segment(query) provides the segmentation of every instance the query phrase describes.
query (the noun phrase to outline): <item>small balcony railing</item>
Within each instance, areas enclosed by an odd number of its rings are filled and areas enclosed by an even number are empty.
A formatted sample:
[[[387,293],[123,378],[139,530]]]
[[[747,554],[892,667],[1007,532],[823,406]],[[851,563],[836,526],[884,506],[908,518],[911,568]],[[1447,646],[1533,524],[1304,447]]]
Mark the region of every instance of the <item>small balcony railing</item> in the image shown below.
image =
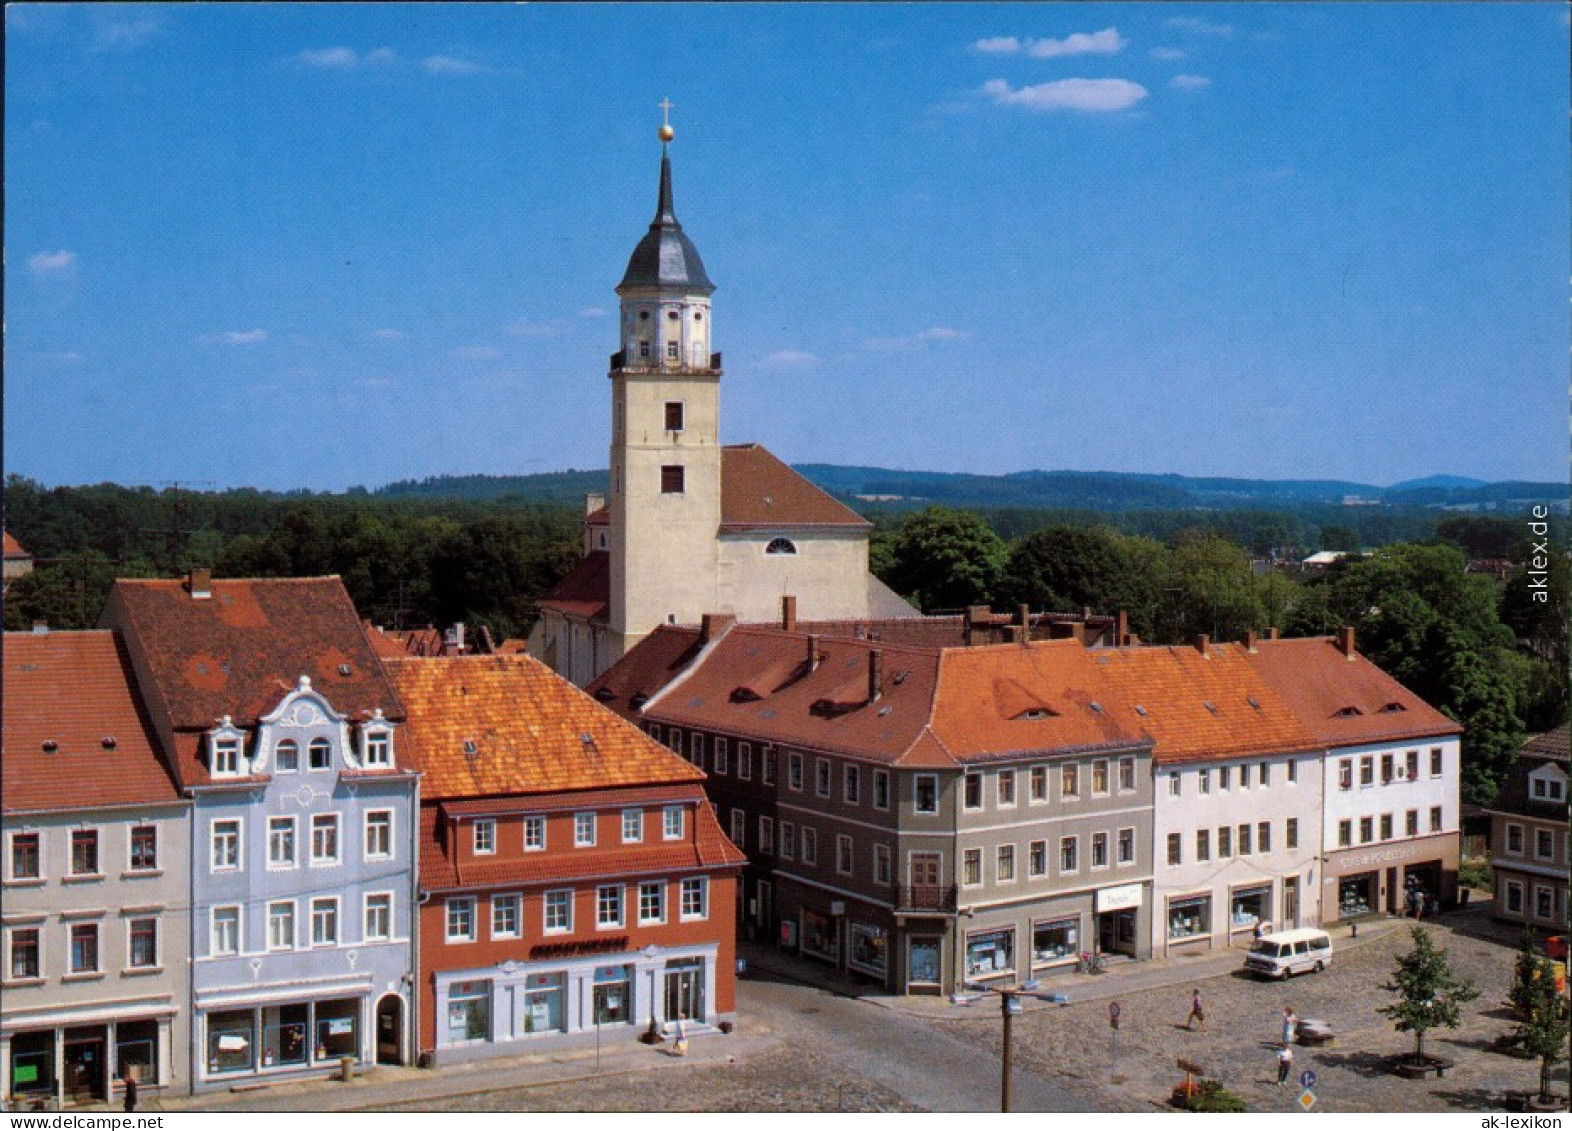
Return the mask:
[[[956,889],[954,885],[917,884],[897,887],[895,903],[898,912],[925,912],[954,913],[956,906]]]

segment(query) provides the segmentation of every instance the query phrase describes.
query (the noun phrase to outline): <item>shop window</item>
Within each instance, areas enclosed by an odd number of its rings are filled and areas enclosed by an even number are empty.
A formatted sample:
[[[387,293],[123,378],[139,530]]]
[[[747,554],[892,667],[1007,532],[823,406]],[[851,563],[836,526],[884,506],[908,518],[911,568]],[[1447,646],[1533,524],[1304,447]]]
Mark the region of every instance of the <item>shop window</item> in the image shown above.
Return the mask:
[[[320,1060],[334,1060],[344,1056],[357,1057],[359,1043],[357,1038],[358,1028],[359,1001],[355,997],[314,1003],[316,1035],[316,1057]]]
[[[1339,907],[1340,917],[1347,918],[1370,913],[1375,905],[1377,873],[1360,874],[1339,879]]]
[[[488,981],[452,983],[448,988],[447,1005],[447,1044],[454,1045],[488,1041],[490,1036],[492,984]],[[526,1015],[526,1028],[530,1020]]]
[[[17,880],[41,878],[40,834],[36,832],[18,832],[11,835],[10,878]]]
[[[630,1024],[633,1020],[632,967],[625,965],[596,967],[594,974],[593,991],[594,1022],[599,1025],[614,1024]]]
[[[1078,956],[1078,920],[1074,918],[1034,922],[1032,926],[1032,958],[1034,965],[1045,965],[1076,960]]]
[[[296,1003],[281,1006],[264,1008],[262,1015],[262,1068],[304,1065],[308,1062],[311,1048],[308,1042],[310,1027],[310,1005],[306,1003]]]
[[[1237,930],[1254,927],[1257,923],[1265,923],[1269,919],[1271,906],[1271,886],[1260,886],[1236,891],[1230,897],[1230,925],[1232,930]]]
[[[855,922],[850,925],[851,952],[848,958],[848,964],[871,974],[883,976],[887,970],[888,935],[881,927]]]
[[[130,846],[129,863],[131,871],[155,871],[158,867],[158,831],[155,825],[138,825],[131,828],[130,835]]]
[[[1211,931],[1210,919],[1211,901],[1209,896],[1170,900],[1168,907],[1168,938],[1173,941],[1210,935]]]
[[[120,1021],[116,1024],[115,1050],[115,1071],[117,1079],[131,1078],[142,1084],[153,1084],[157,1082],[158,1048],[158,1022],[154,1020]]]
[[[1015,964],[1014,955],[1014,929],[1003,929],[969,933],[966,939],[965,965],[967,977],[989,977],[1013,972]]]
[[[255,1044],[255,1015],[252,1009],[209,1013],[207,1017],[208,1056],[208,1074],[216,1074],[251,1071],[254,1066]]]

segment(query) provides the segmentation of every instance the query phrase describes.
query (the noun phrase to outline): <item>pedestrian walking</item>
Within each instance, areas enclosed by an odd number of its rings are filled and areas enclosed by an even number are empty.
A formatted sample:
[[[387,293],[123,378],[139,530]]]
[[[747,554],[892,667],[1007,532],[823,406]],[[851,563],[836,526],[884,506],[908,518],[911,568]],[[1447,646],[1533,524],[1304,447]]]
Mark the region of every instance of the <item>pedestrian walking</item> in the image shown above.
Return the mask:
[[[1276,1054],[1277,1064],[1277,1084],[1280,1088],[1286,1083],[1293,1064],[1293,1054],[1291,1046],[1285,1042],[1281,1046]]]
[[[135,1112],[138,1099],[138,1086],[135,1078],[131,1070],[127,1069],[123,1075],[124,1089],[123,1106],[125,1113]]]
[[[688,1049],[688,1040],[683,1018],[679,1017],[675,1024],[675,1037],[673,1049],[673,1056],[686,1056]]]
[[[1185,1029],[1190,1030],[1193,1022],[1199,1022],[1201,1031],[1205,1033],[1205,1018],[1202,999],[1199,988],[1193,989],[1191,1009],[1185,1024]]]
[[[1292,1043],[1297,1030],[1298,1018],[1292,1007],[1285,1007],[1282,1025],[1282,1043],[1287,1045]]]

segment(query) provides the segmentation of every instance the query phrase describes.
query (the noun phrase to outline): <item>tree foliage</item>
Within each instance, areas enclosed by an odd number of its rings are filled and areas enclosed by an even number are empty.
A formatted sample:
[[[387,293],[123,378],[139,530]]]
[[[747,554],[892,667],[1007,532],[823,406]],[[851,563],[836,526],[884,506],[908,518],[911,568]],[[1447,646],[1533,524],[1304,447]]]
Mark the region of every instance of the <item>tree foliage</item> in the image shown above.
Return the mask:
[[[1451,970],[1446,951],[1436,948],[1428,931],[1415,926],[1411,931],[1415,949],[1397,957],[1393,977],[1380,988],[1396,995],[1394,1003],[1378,1008],[1378,1012],[1392,1018],[1398,1032],[1414,1032],[1416,1040],[1414,1058],[1423,1060],[1425,1034],[1435,1028],[1457,1029],[1461,1024],[1462,1006],[1479,995],[1471,980],[1457,975]]]
[[[1005,544],[981,518],[974,513],[933,506],[906,518],[891,544],[891,568],[883,580],[900,594],[913,600],[924,611],[953,610],[991,601],[1005,561]]]
[[[1569,1018],[1569,1004],[1564,992],[1557,990],[1555,964],[1539,949],[1531,929],[1525,933],[1517,958],[1510,1000],[1519,1017],[1518,1027],[1508,1039],[1509,1045],[1540,1061],[1539,1098],[1547,1102],[1551,1099],[1550,1078],[1554,1065],[1568,1058],[1568,1040],[1572,1033],[1572,1022]]]

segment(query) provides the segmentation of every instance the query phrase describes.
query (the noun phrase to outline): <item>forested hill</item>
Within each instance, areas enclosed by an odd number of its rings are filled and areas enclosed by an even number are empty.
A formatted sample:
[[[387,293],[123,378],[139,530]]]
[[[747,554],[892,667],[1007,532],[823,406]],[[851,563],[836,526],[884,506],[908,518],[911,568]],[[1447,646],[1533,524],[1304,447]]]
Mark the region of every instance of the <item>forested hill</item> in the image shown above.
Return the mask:
[[[935,504],[978,509],[1017,508],[1070,509],[1099,511],[1275,508],[1300,504],[1430,506],[1489,509],[1536,503],[1558,503],[1564,511],[1569,490],[1565,484],[1522,482],[1487,483],[1450,476],[1434,476],[1386,487],[1339,480],[1263,480],[1108,472],[1030,471],[994,476],[803,463],[795,469],[833,495],[859,502],[878,502],[901,508]],[[586,493],[605,492],[608,474],[603,470],[571,470],[524,476],[439,476],[393,483],[372,492],[378,496],[444,498],[484,501],[507,499],[580,505]]]

